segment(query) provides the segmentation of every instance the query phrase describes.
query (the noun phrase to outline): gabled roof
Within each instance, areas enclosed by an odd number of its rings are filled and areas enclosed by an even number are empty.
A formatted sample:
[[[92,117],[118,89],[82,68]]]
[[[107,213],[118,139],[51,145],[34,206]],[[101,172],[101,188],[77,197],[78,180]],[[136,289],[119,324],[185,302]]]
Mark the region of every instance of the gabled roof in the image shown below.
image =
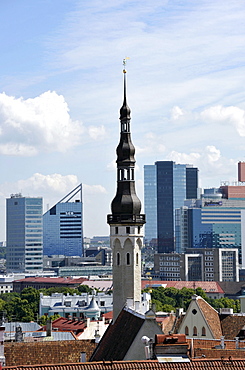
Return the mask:
[[[221,324],[223,335],[226,338],[224,339],[229,339],[234,340],[235,337],[238,337],[240,332],[245,325],[245,316],[239,315],[227,315],[226,317],[222,318],[221,319]]]
[[[106,360],[110,361],[115,360],[123,360],[130,347],[139,331],[145,320],[144,316],[136,313],[128,309],[123,309],[118,316],[115,322],[110,324],[104,335],[95,350],[91,357],[90,361],[97,361]]]
[[[241,288],[245,286],[245,282],[244,281],[240,282],[236,282],[224,281],[226,282],[221,282],[219,283],[221,287],[224,291],[226,295],[230,296],[239,295],[241,291]]]
[[[220,322],[219,316],[217,311],[202,298],[198,296],[199,297],[196,297],[197,304],[199,307],[210,329],[213,334],[214,338],[219,338],[222,336],[222,332]]]
[[[234,359],[210,360],[205,359],[203,360],[198,359],[188,363],[182,362],[159,363],[159,362],[155,360],[139,361],[119,361],[107,362],[109,361],[86,363],[76,363],[48,365],[34,365],[7,366],[2,369],[7,370],[113,370],[173,370],[212,370],[216,369],[221,370],[228,370],[226,369],[239,370],[244,369],[245,365],[245,359],[233,360]]]

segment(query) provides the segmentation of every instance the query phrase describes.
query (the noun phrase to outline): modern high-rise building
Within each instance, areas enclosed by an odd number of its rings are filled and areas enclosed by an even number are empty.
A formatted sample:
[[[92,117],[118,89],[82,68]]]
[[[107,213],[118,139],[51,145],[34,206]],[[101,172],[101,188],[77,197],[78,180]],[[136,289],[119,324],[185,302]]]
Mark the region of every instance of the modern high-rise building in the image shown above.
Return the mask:
[[[239,252],[239,259],[241,263],[242,241],[242,215],[245,209],[245,198],[226,198],[224,189],[220,188],[211,198],[211,193],[204,192],[201,202],[199,200],[196,205],[192,204],[185,214],[184,217],[188,225],[188,248],[237,248]]]
[[[146,240],[153,237],[157,238],[158,250],[159,253],[168,253],[176,250],[175,236],[175,210],[183,206],[185,199],[198,198],[198,169],[190,165],[184,164],[177,164],[172,161],[158,161],[153,165],[148,165],[144,167],[145,179],[145,211],[147,224],[145,236]]]
[[[144,203],[145,211],[147,219],[147,223],[145,225],[145,239],[146,243],[154,239],[157,239],[157,188],[156,183],[157,185],[156,174],[156,165],[144,165]]]
[[[141,305],[141,249],[143,245],[143,226],[145,222],[145,215],[141,214],[141,203],[136,194],[135,187],[135,178],[134,174],[135,166],[135,149],[131,140],[130,123],[130,109],[127,104],[126,97],[126,71],[124,68],[124,97],[123,104],[120,110],[120,122],[121,124],[120,141],[117,147],[117,190],[116,195],[111,204],[111,213],[107,217],[107,221],[110,226],[110,237],[111,247],[113,251],[113,320],[115,321],[118,315],[126,304],[135,310],[139,310]]]
[[[239,275],[238,252],[236,248],[192,248],[186,250],[186,253],[162,253],[154,255],[154,264],[155,276],[163,280],[203,281],[239,281]]]
[[[43,268],[43,238],[42,209],[42,198],[24,197],[20,194],[12,194],[6,201],[6,267],[8,272],[40,272]]]
[[[80,184],[43,215],[43,241],[44,255],[54,255],[77,256],[83,256],[83,214],[82,191],[82,184]]]

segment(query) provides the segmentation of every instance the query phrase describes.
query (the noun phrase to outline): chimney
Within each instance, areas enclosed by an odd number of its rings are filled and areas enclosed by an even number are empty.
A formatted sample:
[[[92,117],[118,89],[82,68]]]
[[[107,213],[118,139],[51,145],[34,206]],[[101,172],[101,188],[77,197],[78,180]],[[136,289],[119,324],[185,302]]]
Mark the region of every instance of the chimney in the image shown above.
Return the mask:
[[[46,335],[47,337],[51,337],[52,335],[52,323],[51,318],[48,318],[46,325],[46,330],[47,334]]]

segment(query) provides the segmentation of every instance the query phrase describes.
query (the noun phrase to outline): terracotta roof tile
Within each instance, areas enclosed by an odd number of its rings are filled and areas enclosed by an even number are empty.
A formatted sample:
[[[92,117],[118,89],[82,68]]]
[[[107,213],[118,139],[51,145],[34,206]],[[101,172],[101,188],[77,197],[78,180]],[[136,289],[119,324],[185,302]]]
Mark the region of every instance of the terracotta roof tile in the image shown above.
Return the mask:
[[[107,362],[109,361],[86,363],[76,363],[53,365],[33,365],[21,366],[3,367],[3,370],[229,370],[227,369],[236,370],[241,370],[245,368],[245,359],[238,359],[234,360],[230,359],[216,360],[202,360],[198,359],[187,363],[182,362],[176,363],[171,362],[167,363],[160,363],[156,360],[140,361],[119,361]]]
[[[79,332],[84,330],[86,326],[86,325],[85,321],[71,320],[70,320],[66,318],[60,317],[58,318],[52,322],[52,328],[57,330],[58,328],[58,331],[72,331]],[[37,330],[39,331],[46,331],[46,325],[39,329]]]
[[[87,279],[83,278],[74,278],[76,279],[69,277],[66,278],[62,277],[28,277],[23,279],[17,280],[14,281],[17,282],[22,282],[45,283],[68,284],[81,284],[87,281]]]
[[[225,339],[229,339],[233,340],[234,338],[239,336],[239,333],[241,330],[245,325],[245,316],[239,315],[229,315],[221,319],[221,325],[223,334],[225,338]]]
[[[213,334],[215,339],[216,338],[219,339],[222,335],[222,333],[220,321],[218,313],[215,309],[208,304],[205,300],[200,297],[197,297],[197,303],[205,318],[209,326],[209,327]]]

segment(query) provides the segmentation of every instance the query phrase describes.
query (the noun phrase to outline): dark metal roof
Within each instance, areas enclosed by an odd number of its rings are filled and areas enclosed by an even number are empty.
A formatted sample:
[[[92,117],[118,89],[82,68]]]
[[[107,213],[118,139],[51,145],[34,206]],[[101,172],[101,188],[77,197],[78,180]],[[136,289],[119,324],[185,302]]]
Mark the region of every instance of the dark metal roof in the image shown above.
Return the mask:
[[[91,357],[90,361],[113,360],[123,360],[126,354],[134,340],[145,320],[145,319],[138,315],[123,309],[120,313],[115,322],[110,324],[108,328],[95,350]]]

